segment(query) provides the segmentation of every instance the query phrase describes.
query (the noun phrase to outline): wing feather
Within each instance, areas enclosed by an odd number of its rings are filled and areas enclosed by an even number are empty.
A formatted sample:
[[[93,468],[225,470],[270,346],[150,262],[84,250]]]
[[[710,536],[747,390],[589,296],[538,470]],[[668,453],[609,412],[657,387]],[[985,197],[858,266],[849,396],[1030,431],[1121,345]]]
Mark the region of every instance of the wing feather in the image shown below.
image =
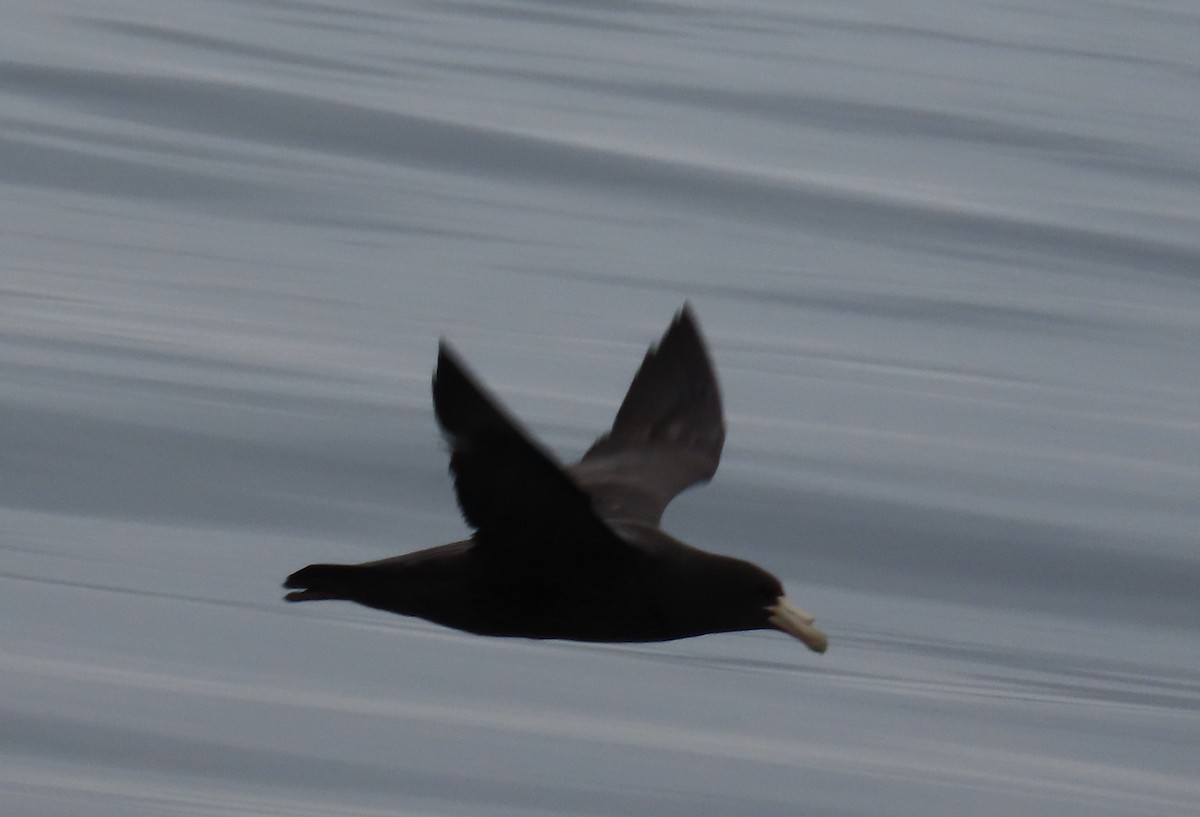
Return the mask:
[[[435,414],[451,450],[450,466],[460,507],[467,522],[476,530],[475,540],[480,546],[514,555],[522,554],[544,558],[551,553],[556,561],[573,554],[582,556],[589,551],[610,556],[627,547],[593,510],[591,498],[547,451],[543,450],[472,376],[456,353],[443,341],[440,346],[433,386]]]
[[[596,440],[580,461],[567,470],[590,496],[598,513],[608,520],[628,519],[657,526],[668,503],[685,488],[711,479],[718,466],[725,438],[722,402],[712,363],[691,306],[685,303],[659,343],[649,349],[621,405],[610,431]]]

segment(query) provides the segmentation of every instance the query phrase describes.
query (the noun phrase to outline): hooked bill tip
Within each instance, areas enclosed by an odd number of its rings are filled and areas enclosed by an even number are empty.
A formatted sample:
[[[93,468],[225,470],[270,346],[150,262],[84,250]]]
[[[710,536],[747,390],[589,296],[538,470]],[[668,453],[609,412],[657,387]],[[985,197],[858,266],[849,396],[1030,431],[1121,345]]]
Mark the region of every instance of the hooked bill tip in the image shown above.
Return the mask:
[[[791,604],[786,597],[781,596],[773,606],[767,608],[769,612],[768,622],[771,626],[800,640],[812,650],[818,653],[824,653],[828,645],[828,637],[822,630],[814,625],[815,618],[807,612]]]

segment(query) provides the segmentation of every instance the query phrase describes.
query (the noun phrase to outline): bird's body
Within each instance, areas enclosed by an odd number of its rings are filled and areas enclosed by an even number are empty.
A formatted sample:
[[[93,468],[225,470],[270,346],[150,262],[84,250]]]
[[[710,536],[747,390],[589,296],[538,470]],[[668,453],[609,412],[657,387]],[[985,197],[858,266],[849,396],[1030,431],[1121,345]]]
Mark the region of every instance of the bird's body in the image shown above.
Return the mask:
[[[483,635],[607,642],[662,641],[716,632],[776,628],[792,634],[820,653],[827,641],[810,616],[789,604],[777,579],[749,562],[692,548],[662,531],[658,524],[666,504],[685,487],[710,479],[716,469],[725,437],[719,390],[691,309],[685,306],[658,345],[648,352],[609,432],[598,439],[579,462],[565,468],[533,441],[474,380],[445,342],[441,345],[434,383],[434,409],[451,448],[451,469],[461,510],[475,532],[470,539],[360,565],[312,565],[287,577],[288,601],[341,599]]]

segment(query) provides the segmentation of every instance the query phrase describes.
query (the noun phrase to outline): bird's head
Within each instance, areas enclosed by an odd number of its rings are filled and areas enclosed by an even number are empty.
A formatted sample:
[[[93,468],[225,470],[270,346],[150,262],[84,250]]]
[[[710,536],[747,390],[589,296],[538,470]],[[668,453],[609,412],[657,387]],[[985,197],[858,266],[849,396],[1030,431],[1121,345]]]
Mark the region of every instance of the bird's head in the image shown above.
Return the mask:
[[[710,631],[729,631],[763,629],[775,629],[797,638],[812,650],[819,653],[825,652],[828,642],[826,634],[814,624],[814,617],[789,601],[779,580],[769,572],[749,562],[726,556],[693,551],[696,555],[689,566],[700,575],[693,575],[690,586],[701,591],[689,600],[692,610],[703,607]]]

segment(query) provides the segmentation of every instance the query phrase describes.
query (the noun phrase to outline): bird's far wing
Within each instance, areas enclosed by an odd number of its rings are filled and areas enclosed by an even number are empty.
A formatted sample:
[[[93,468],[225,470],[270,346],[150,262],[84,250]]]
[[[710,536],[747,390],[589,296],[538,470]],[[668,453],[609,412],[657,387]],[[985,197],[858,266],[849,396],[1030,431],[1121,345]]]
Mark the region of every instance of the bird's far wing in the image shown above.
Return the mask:
[[[475,540],[490,552],[560,561],[589,555],[610,559],[627,551],[628,547],[593,510],[591,499],[546,450],[537,444],[468,371],[456,353],[444,341],[440,344],[437,368],[432,382],[435,414],[451,450],[450,469],[453,474],[458,503],[468,524],[477,530]]]
[[[592,497],[597,512],[607,520],[627,519],[657,525],[666,506],[682,489],[710,479],[717,469],[725,437],[721,397],[711,361],[692,309],[685,303],[659,343],[649,349],[619,409],[611,431],[597,439],[581,460],[567,470]]]

